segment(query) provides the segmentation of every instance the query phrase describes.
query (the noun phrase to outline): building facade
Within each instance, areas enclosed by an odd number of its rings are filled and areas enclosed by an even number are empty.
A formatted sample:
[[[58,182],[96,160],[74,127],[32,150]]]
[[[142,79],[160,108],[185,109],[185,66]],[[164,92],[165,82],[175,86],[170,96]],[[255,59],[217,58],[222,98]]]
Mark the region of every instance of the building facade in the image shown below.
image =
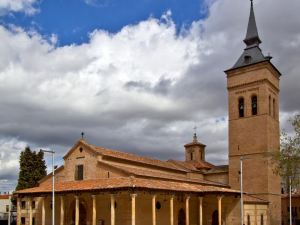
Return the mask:
[[[0,194],[0,224],[4,224],[5,223],[7,224],[9,214],[10,206],[10,195],[5,193],[4,194]]]
[[[55,171],[55,204],[51,200],[52,182],[51,173],[43,179],[37,187],[16,192],[18,213],[18,225],[50,225],[52,221],[52,207],[55,206],[55,224],[66,225],[169,225],[241,225],[240,193],[241,175],[241,159],[243,163],[244,191],[243,224],[252,225],[281,225],[280,217],[281,211],[280,178],[273,174],[273,168],[270,158],[270,153],[279,151],[279,83],[280,73],[271,62],[271,57],[263,55],[259,46],[261,42],[257,30],[252,0],[247,34],[245,40],[246,48],[237,62],[232,68],[226,71],[229,103],[229,165],[223,166],[216,166],[206,161],[205,156],[205,145],[199,142],[195,133],[191,143],[185,145],[185,161],[170,160],[165,161],[139,156],[92,145],[81,138],[67,153],[64,158],[64,165]]]
[[[227,84],[229,104],[229,185],[235,189],[240,189],[240,181],[241,159],[243,162],[243,183],[244,191],[252,196],[252,199],[246,199],[245,206],[245,224],[254,224],[250,221],[253,221],[257,224],[261,224],[265,221],[269,221],[269,224],[280,224],[281,212],[281,190],[280,177],[273,172],[274,166],[272,162],[272,153],[279,151],[280,147],[279,108],[279,83],[281,74],[271,62],[272,56],[264,56],[260,47],[261,41],[258,34],[253,7],[253,3],[251,0],[251,9],[246,37],[244,40],[246,47],[240,57],[232,68],[226,71],[227,77]],[[263,201],[268,203],[268,209],[266,214],[261,210]]]

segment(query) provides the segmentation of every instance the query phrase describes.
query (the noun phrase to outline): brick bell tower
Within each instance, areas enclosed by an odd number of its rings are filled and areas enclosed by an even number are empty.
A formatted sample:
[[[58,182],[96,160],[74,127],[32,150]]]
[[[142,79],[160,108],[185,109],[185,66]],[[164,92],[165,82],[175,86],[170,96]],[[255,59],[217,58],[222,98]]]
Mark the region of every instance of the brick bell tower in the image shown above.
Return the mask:
[[[240,190],[240,161],[243,156],[243,187],[245,192],[250,194],[255,197],[249,202],[244,203],[256,205],[255,199],[259,199],[268,202],[267,222],[263,224],[281,225],[281,216],[280,177],[273,174],[273,167],[270,157],[270,153],[278,151],[280,146],[279,139],[279,83],[281,74],[271,62],[272,56],[264,56],[259,46],[261,43],[256,24],[253,6],[253,1],[251,0],[251,8],[246,37],[244,40],[246,47],[242,54],[233,67],[225,72],[227,76],[227,84],[229,104],[229,184],[234,189]],[[260,216],[256,214],[256,219]]]

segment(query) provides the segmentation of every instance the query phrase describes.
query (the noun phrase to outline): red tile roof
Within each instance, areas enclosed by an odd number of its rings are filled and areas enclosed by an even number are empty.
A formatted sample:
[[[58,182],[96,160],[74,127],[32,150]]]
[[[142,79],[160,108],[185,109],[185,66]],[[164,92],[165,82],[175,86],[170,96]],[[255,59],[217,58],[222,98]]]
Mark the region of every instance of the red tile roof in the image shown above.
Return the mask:
[[[207,169],[211,169],[215,167],[213,164],[207,162],[202,160],[200,161],[194,161],[196,160],[190,161],[184,161],[170,160],[167,162],[170,162],[187,170],[192,170]]]
[[[174,170],[185,172],[187,170],[181,169],[180,169],[169,162],[151,158],[149,157],[145,157],[119,151],[109,149],[101,147],[90,145],[93,148],[98,152],[103,155],[109,157],[125,160],[134,162],[139,163],[141,163],[158,167],[161,167],[169,169]]]
[[[251,203],[255,203],[266,204],[270,203],[268,201],[256,196],[249,194],[244,194],[243,198],[244,200],[244,202]]]
[[[7,194],[3,194],[5,195],[0,195],[0,199],[4,200],[5,199],[9,199],[9,195]]]
[[[194,184],[183,182],[165,181],[149,179],[145,179],[129,177],[122,177],[118,178],[99,179],[93,180],[73,181],[56,183],[55,188],[56,193],[61,193],[70,192],[77,191],[75,192],[92,191],[103,191],[129,189],[143,189],[166,191],[183,192],[206,193],[238,194],[240,192],[238,191],[227,188],[211,186],[207,186],[198,184]],[[15,192],[15,194],[35,194],[52,193],[52,187],[51,183],[45,183],[38,187],[22,190]]]
[[[128,173],[128,174],[143,177],[149,177],[174,181],[183,181],[191,183],[195,183],[207,185],[213,185],[227,187],[227,185],[214,182],[197,179],[187,178],[185,174],[181,176],[168,173],[159,172],[148,169],[144,169],[138,168],[140,169],[132,168],[127,166],[113,165],[106,163],[102,162],[98,162],[100,163],[114,167]]]

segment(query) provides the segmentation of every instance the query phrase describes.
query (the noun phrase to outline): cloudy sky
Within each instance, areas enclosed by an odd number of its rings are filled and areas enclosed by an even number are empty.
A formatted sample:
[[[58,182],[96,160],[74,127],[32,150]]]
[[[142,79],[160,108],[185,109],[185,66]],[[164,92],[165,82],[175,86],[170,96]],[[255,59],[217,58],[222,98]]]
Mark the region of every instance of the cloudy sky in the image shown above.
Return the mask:
[[[246,0],[125,0],[0,0],[0,180],[0,191],[12,189],[18,174],[18,157],[21,150],[28,144],[32,149],[49,148],[56,150],[56,164],[62,164],[62,157],[79,138],[82,130],[88,142],[97,145],[163,159],[183,159],[184,153],[183,145],[191,140],[196,124],[199,140],[207,145],[207,160],[217,164],[227,164],[227,119],[227,102],[226,81],[224,71],[232,66],[241,54],[244,47],[243,40],[249,15],[250,1]],[[261,46],[264,53],[274,56],[273,62],[283,74],[281,81],[281,128],[289,129],[287,119],[300,111],[300,25],[300,0],[255,0],[255,10],[260,36],[263,42]]]

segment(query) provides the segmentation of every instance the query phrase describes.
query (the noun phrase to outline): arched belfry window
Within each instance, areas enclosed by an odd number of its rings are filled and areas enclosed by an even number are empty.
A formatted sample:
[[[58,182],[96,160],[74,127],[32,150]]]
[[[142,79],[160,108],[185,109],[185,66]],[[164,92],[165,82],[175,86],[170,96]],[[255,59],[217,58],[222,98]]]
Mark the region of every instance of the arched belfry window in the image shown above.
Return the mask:
[[[271,110],[271,96],[269,96],[269,115],[271,116],[272,115]]]
[[[257,115],[258,110],[257,97],[256,95],[255,95],[251,97],[251,101],[252,111],[252,115]]]
[[[242,96],[240,99],[239,97],[238,104],[239,117],[244,117],[244,110],[245,106],[244,103],[244,99]]]
[[[273,100],[273,116],[275,119],[276,115],[276,103],[274,98]]]

